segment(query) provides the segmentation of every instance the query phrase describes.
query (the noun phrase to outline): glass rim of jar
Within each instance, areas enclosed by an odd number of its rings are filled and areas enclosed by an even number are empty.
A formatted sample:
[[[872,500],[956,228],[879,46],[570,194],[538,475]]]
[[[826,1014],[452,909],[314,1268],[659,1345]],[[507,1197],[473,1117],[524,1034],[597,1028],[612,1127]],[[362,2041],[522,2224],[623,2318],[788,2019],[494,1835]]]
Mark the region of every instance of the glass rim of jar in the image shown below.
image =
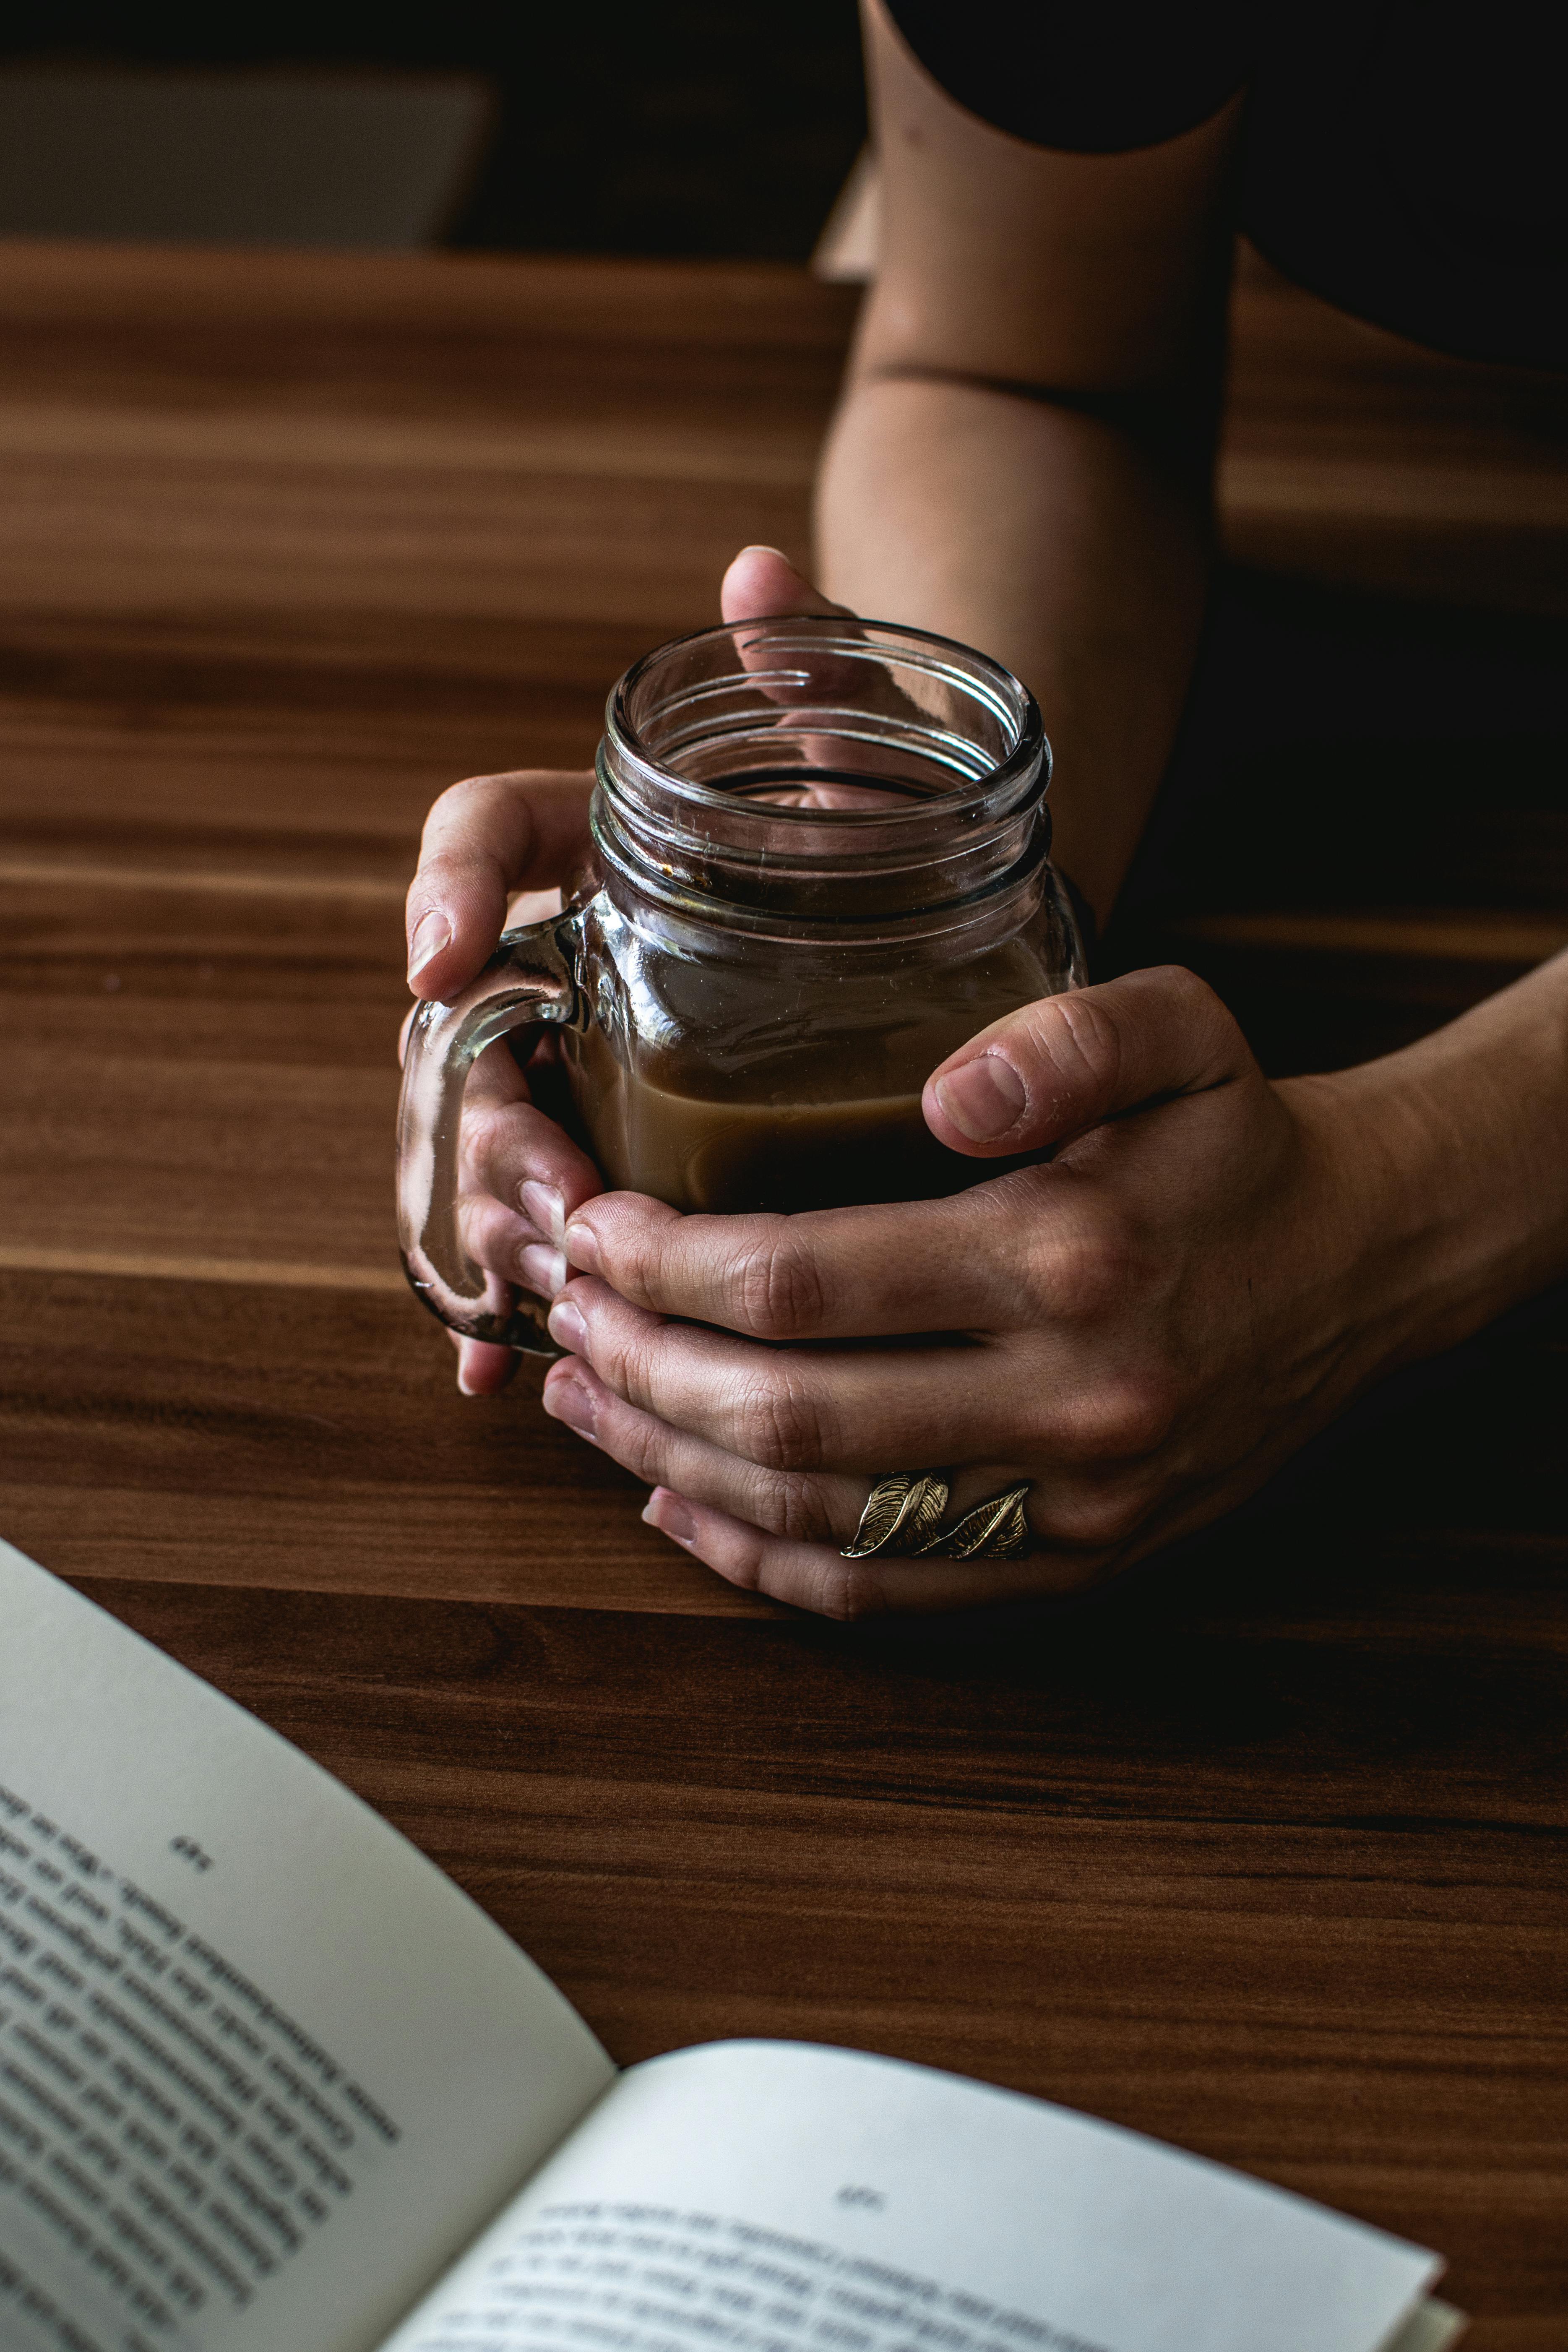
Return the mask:
[[[853,856],[870,835],[893,843],[900,835],[945,822],[1013,814],[1020,803],[1048,791],[1053,758],[1037,698],[1002,663],[956,640],[913,625],[840,614],[780,613],[691,631],[646,653],[620,677],[606,700],[604,751],[694,811],[707,810],[733,822],[742,812],[784,829],[840,836],[844,853]],[[803,631],[812,648],[886,667],[887,658],[966,696],[1013,740],[1001,759],[986,759],[977,744],[973,773],[957,776],[952,788],[910,797],[907,803],[861,810],[749,803],[723,785],[705,784],[685,774],[644,737],[650,717],[711,704],[734,688],[755,685],[762,673],[744,665],[708,678],[658,705],[653,714],[637,714],[634,698],[666,670],[708,644],[716,647],[748,629]],[[801,673],[774,673],[778,685],[805,684]],[[612,772],[605,779],[613,787],[629,780]],[[956,741],[953,730],[930,732]]]

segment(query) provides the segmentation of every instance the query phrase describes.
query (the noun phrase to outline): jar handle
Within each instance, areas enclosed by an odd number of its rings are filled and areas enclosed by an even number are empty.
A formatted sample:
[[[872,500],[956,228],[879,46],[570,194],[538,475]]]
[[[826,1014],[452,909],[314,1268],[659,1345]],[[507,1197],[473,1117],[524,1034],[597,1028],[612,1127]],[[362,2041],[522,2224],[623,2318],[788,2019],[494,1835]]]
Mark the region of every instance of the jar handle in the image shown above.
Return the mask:
[[[416,1296],[445,1325],[465,1336],[541,1355],[561,1353],[546,1331],[546,1307],[476,1264],[462,1247],[458,1213],[461,1115],[468,1074],[476,1058],[494,1041],[526,1026],[575,1024],[584,1012],[577,966],[581,941],[579,917],[573,913],[504,933],[486,970],[450,1003],[429,1000],[419,1004],[409,1030],[398,1118],[397,1185],[399,1235],[405,1270]]]

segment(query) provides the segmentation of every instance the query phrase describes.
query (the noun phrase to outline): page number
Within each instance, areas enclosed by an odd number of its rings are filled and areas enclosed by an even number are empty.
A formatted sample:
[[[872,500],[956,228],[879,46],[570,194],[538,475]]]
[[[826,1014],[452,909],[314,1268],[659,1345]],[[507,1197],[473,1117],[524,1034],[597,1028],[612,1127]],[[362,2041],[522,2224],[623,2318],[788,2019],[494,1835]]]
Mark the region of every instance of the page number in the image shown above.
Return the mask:
[[[205,1853],[195,1840],[180,1834],[170,1841],[170,1850],[201,1874],[205,1874],[214,1866],[213,1858]]]
[[[884,2193],[869,2187],[856,2185],[845,2185],[837,2191],[836,2202],[841,2206],[868,2210],[879,2210],[884,2209],[887,2200]]]

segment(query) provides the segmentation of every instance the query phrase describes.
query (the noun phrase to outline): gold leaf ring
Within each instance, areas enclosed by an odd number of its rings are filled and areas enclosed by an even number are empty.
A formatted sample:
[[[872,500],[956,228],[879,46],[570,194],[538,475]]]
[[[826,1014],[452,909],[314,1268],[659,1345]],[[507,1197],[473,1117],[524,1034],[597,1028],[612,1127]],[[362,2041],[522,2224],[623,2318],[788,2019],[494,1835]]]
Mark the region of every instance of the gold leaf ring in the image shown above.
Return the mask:
[[[843,1548],[841,1556],[854,1560],[881,1554],[905,1557],[923,1548],[926,1538],[938,1529],[950,1494],[947,1483],[934,1473],[885,1475],[872,1486],[852,1543]]]
[[[1024,1505],[1033,1482],[1024,1481],[976,1504],[948,1528],[940,1525],[951,1489],[937,1473],[886,1475],[876,1482],[864,1507],[854,1539],[841,1550],[845,1559],[862,1559],[875,1556],[1008,1559],[1021,1557],[1028,1550],[1031,1538]]]

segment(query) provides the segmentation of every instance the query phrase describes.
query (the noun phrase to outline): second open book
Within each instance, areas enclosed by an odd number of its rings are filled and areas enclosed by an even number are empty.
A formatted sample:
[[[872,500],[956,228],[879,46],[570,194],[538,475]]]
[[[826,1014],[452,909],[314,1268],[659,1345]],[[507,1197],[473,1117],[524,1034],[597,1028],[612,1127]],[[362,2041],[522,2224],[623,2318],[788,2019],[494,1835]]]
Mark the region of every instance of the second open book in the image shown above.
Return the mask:
[[[617,2073],[586,2025],[496,1926],[392,1829],[286,1742],[9,1547],[0,1543],[0,2343],[7,2352],[1438,2352],[1460,2323],[1429,2297],[1436,2257],[1246,2178],[1067,2110],[900,2063],[798,2043],[727,2042],[679,2053]]]

